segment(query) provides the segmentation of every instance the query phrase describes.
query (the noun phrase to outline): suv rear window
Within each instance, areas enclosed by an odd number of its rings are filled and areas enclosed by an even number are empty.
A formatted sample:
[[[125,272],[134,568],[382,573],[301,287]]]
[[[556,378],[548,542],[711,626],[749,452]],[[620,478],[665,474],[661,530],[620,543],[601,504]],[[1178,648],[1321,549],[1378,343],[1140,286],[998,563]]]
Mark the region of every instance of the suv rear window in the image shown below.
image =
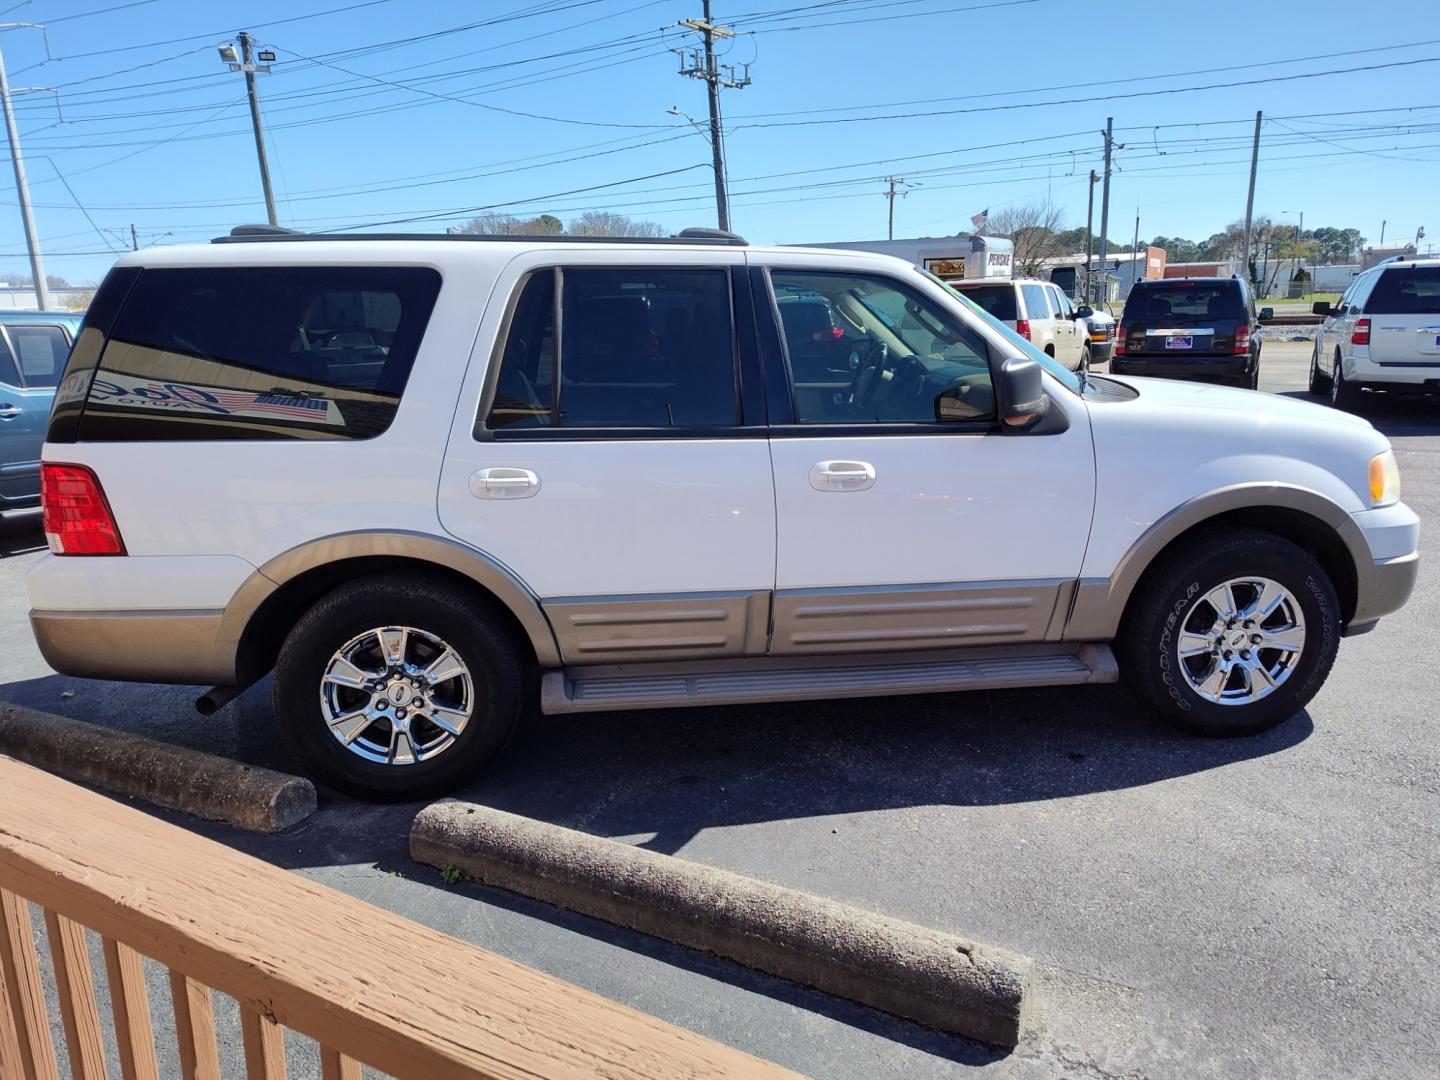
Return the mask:
[[[382,434],[393,420],[440,286],[439,272],[422,267],[245,267],[141,270],[107,333],[93,373],[86,371],[94,348],[79,350],[57,395],[56,421],[80,405],[77,438],[83,441],[143,441],[197,439],[364,439]],[[97,325],[88,318],[82,338]]]
[[[1219,319],[1244,320],[1246,316],[1239,282],[1225,280],[1212,283],[1154,284],[1137,283],[1127,299],[1122,319],[1125,324],[1163,322],[1172,318],[1188,320]]]
[[[1440,314],[1440,266],[1411,266],[1387,269],[1379,277],[1365,306],[1366,314],[1400,315],[1405,314],[1429,315]]]
[[[995,318],[1004,321],[1012,321],[1017,319],[1017,308],[1015,288],[1012,284],[969,287],[960,287],[956,290]]]

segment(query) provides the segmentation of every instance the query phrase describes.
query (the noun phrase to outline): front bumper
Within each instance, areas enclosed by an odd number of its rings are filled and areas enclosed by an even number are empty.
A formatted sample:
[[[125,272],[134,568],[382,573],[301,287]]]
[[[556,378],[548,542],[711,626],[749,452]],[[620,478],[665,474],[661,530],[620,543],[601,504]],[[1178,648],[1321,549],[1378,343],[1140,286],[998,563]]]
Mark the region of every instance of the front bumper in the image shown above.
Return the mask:
[[[1386,507],[1355,513],[1352,518],[1361,531],[1371,556],[1370,564],[1357,567],[1356,609],[1345,630],[1345,637],[1361,634],[1373,628],[1379,619],[1396,611],[1404,605],[1413,591],[1418,574],[1419,517],[1403,501]]]
[[[1359,574],[1356,612],[1345,628],[1342,636],[1350,637],[1365,633],[1374,628],[1380,618],[1399,610],[1407,601],[1412,593],[1418,576],[1419,558],[1418,552],[1392,559],[1377,561]]]

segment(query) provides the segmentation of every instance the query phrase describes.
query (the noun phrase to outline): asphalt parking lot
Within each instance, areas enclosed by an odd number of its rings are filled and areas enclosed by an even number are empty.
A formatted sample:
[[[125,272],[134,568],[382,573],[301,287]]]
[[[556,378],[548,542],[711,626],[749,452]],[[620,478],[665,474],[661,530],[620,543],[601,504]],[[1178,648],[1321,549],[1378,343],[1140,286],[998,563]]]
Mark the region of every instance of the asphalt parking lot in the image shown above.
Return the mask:
[[[1409,607],[1368,635],[1345,641],[1330,681],[1306,711],[1258,738],[1207,742],[1170,732],[1114,686],[530,719],[495,768],[460,797],[705,862],[1032,955],[1045,968],[1042,1025],[1019,1049],[1008,1053],[929,1030],[631,933],[477,886],[448,886],[408,858],[405,839],[416,806],[371,806],[322,791],[320,812],[290,833],[267,838],[171,819],[326,884],[812,1076],[829,1077],[1397,1077],[1433,1073],[1440,1004],[1435,885],[1440,878],[1440,670],[1440,591],[1429,568],[1440,562],[1440,402],[1374,398],[1361,411],[1396,443],[1407,500],[1427,524],[1420,541],[1427,567]],[[193,711],[194,689],[71,680],[47,670],[26,625],[23,574],[44,550],[37,522],[6,522],[0,542],[0,698],[283,769],[271,728],[267,680],[208,720]],[[1261,390],[1303,396],[1310,344],[1272,341],[1263,349]]]

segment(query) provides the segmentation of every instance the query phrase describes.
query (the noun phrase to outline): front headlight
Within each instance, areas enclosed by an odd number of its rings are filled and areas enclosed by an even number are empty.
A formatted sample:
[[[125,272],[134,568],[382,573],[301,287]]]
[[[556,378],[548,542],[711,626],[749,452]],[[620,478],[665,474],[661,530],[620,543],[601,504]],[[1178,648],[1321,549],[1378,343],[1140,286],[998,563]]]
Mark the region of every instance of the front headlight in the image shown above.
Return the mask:
[[[1369,464],[1369,489],[1372,507],[1380,507],[1390,505],[1400,501],[1401,483],[1397,460],[1392,450],[1388,449],[1382,453],[1374,457]]]

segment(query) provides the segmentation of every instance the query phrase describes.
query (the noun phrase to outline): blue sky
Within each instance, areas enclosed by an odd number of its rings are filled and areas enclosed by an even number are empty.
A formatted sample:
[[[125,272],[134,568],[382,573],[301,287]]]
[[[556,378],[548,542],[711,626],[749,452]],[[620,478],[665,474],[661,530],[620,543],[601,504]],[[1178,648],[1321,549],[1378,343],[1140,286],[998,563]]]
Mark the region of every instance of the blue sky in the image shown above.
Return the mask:
[[[919,182],[896,207],[896,236],[954,234],[977,212],[1050,196],[1072,226],[1085,224],[1088,169],[1100,167],[1101,127],[1113,115],[1119,149],[1112,192],[1111,237],[1129,241],[1138,203],[1142,233],[1204,238],[1243,215],[1253,112],[1266,112],[1256,210],[1287,222],[1356,227],[1370,240],[1412,237],[1421,224],[1440,228],[1435,181],[1440,164],[1440,4],[1433,0],[1375,0],[1360,18],[1353,0],[1286,4],[1015,0],[715,0],[716,17],[740,32],[726,44],[725,63],[750,64],[751,86],[724,94],[734,228],[756,243],[867,239],[885,235],[884,176]],[[63,123],[50,93],[16,94],[16,108],[48,273],[94,282],[137,227],[141,245],[204,239],[264,216],[242,76],[226,71],[214,48],[247,28],[280,59],[260,83],[281,223],[308,230],[417,218],[390,228],[441,232],[476,207],[571,217],[586,209],[610,209],[674,227],[715,224],[708,144],[669,107],[705,117],[704,84],[678,76],[675,50],[696,40],[674,24],[699,15],[700,0],[488,0],[463,4],[398,0],[257,0],[241,5],[171,0],[0,0],[5,19],[47,24],[51,61],[38,30],[14,29],[0,35],[12,87],[58,87]],[[28,273],[13,181],[0,173],[0,272]]]

